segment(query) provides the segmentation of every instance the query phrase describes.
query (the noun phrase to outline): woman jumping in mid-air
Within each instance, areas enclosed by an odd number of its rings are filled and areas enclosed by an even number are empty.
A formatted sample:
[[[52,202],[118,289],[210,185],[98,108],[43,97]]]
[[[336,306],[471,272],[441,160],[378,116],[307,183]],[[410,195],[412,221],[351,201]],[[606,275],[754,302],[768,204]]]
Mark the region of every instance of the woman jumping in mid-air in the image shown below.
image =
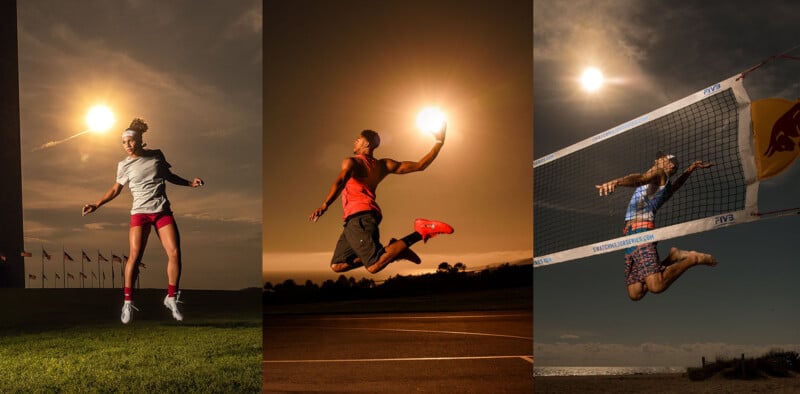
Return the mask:
[[[168,281],[168,293],[164,300],[164,305],[171,311],[174,318],[180,321],[183,317],[177,305],[179,295],[178,288],[181,272],[181,256],[179,232],[170,208],[170,204],[166,194],[166,182],[184,186],[198,187],[204,185],[203,179],[195,178],[191,181],[182,178],[172,173],[169,165],[160,149],[144,149],[142,134],[148,130],[148,125],[141,119],[135,118],[122,134],[122,145],[128,156],[118,164],[116,182],[96,203],[84,205],[82,212],[84,216],[96,210],[119,195],[125,184],[129,184],[133,200],[129,232],[130,252],[125,268],[124,299],[121,316],[122,323],[128,323],[131,319],[131,308],[136,309],[132,303],[132,291],[133,281],[146,246],[151,227],[154,226],[168,257],[167,271]]]

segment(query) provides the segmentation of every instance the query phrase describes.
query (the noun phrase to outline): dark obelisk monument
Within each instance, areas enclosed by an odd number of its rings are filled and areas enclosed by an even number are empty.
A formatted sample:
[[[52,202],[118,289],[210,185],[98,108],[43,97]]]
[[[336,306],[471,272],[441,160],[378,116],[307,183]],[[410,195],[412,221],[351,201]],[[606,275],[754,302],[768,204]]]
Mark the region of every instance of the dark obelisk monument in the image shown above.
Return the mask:
[[[24,260],[21,254],[23,246],[21,168],[18,55],[17,32],[17,13],[16,0],[0,0],[0,255],[0,288],[25,288]]]

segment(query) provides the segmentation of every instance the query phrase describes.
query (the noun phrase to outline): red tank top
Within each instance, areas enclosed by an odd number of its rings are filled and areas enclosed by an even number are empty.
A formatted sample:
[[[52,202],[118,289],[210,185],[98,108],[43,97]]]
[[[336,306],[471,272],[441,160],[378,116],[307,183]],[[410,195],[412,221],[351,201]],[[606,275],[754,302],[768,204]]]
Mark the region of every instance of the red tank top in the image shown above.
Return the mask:
[[[381,210],[375,200],[376,196],[375,192],[380,179],[379,163],[375,158],[364,155],[358,155],[353,157],[366,172],[366,176],[360,177],[352,176],[346,183],[342,195],[343,210],[345,219],[353,214],[366,211],[375,211],[381,215]]]

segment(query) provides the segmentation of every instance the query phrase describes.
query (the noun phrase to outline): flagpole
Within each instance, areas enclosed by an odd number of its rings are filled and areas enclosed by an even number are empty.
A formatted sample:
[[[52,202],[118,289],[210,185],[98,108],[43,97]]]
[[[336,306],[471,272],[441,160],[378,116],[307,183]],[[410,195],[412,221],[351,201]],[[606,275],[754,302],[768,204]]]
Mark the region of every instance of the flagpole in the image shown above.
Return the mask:
[[[82,248],[81,250],[82,254],[81,259],[81,266],[82,264],[81,274],[83,274],[85,270],[84,260],[85,256],[85,253]],[[84,275],[81,275],[81,284],[82,284],[81,288],[85,288],[85,284]]]
[[[112,288],[115,288],[115,272],[113,266],[114,261],[114,257],[113,250],[111,250],[111,257],[112,255],[111,264],[112,283]]]
[[[64,246],[62,244],[62,268],[64,288],[66,288],[66,273],[65,266],[66,254]]]
[[[42,280],[42,288],[44,288],[44,253],[42,253],[41,258],[41,262]],[[42,247],[42,251],[44,251],[43,249],[43,245]]]
[[[97,252],[98,256],[97,261],[98,269],[97,273],[98,277],[97,276],[98,282],[98,288],[100,288],[100,276],[99,278],[100,272],[100,253],[98,248]]]

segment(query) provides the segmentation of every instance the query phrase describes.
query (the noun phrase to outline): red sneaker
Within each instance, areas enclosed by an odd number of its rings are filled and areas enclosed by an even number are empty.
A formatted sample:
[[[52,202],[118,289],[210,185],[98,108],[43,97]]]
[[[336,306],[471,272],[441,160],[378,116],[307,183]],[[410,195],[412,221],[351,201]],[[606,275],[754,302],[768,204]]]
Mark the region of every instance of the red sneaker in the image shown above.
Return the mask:
[[[406,260],[416,264],[421,264],[421,258],[413,251],[409,248],[406,248],[395,257],[392,261],[402,260]],[[388,244],[390,244],[399,241],[393,237]]]
[[[414,221],[414,227],[415,231],[421,234],[424,242],[427,242],[428,239],[433,237],[439,234],[451,234],[455,231],[451,226],[443,222],[424,219],[419,218]]]

